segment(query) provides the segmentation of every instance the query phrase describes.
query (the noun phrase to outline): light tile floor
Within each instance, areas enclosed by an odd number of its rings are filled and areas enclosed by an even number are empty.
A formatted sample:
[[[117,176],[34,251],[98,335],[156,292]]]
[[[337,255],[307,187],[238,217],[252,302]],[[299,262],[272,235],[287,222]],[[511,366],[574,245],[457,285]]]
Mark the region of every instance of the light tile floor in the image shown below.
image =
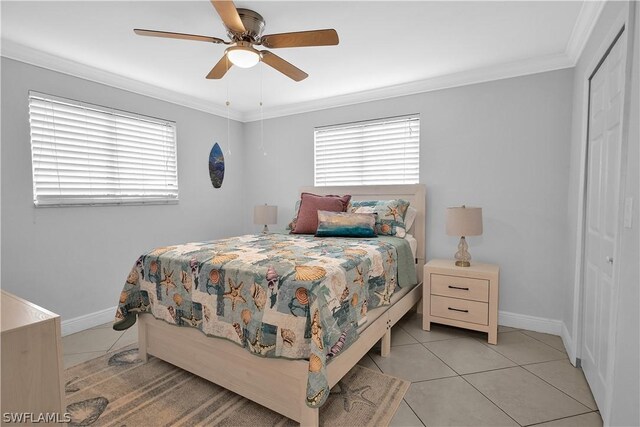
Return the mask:
[[[64,363],[65,369],[81,363],[101,356],[107,353],[137,342],[137,325],[124,331],[113,331],[111,322],[88,330],[62,337],[63,353]]]
[[[430,332],[422,331],[420,314],[412,313],[401,320],[392,330],[392,350],[389,358],[380,358],[379,347],[375,348],[359,362],[361,365],[411,381],[411,385],[390,426],[567,426],[602,427],[602,421],[582,371],[573,367],[569,362],[560,337],[500,326],[497,346],[487,344],[485,334],[434,324]],[[137,328],[133,327],[123,332],[113,331],[110,323],[63,338],[64,363],[66,368],[137,342]]]

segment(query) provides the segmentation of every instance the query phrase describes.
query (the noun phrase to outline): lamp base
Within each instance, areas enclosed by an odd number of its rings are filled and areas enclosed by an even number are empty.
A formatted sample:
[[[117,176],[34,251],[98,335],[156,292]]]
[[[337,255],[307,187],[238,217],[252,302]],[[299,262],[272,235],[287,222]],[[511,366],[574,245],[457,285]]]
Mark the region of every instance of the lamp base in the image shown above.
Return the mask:
[[[458,246],[458,250],[454,256],[456,260],[455,265],[461,267],[470,267],[471,256],[468,251],[468,246],[466,240],[463,235],[460,239]]]

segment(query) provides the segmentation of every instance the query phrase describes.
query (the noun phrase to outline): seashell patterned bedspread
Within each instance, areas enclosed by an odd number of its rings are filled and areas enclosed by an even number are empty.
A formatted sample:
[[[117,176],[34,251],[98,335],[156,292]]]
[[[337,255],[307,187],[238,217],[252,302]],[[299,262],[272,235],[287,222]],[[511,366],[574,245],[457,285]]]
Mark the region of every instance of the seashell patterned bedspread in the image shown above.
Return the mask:
[[[324,238],[302,235],[269,234],[265,235],[248,235],[226,239],[158,248],[141,256],[136,262],[128,276],[121,294],[114,325],[117,330],[126,329],[135,323],[137,313],[150,312],[155,317],[176,325],[197,328],[207,335],[229,339],[258,356],[309,359],[307,405],[313,407],[321,407],[329,393],[325,367],[328,362],[357,339],[357,327],[366,319],[367,309],[388,304],[397,284],[397,251],[393,244],[379,239]]]

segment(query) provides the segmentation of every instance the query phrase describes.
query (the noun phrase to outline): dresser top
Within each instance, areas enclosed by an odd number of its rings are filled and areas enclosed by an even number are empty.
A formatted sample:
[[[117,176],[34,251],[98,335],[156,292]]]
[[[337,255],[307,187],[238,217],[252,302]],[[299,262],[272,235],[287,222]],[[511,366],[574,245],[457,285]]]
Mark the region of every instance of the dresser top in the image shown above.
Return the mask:
[[[491,274],[495,274],[499,273],[499,267],[493,264],[489,264],[477,263],[472,261],[470,267],[460,267],[455,265],[455,260],[434,259],[428,262],[425,266],[431,268],[444,269],[448,270],[452,272],[461,273],[470,273]]]
[[[0,325],[2,333],[23,327],[32,324],[37,323],[59,317],[58,315],[21,298],[1,290],[0,295],[1,312],[0,316],[1,318]]]

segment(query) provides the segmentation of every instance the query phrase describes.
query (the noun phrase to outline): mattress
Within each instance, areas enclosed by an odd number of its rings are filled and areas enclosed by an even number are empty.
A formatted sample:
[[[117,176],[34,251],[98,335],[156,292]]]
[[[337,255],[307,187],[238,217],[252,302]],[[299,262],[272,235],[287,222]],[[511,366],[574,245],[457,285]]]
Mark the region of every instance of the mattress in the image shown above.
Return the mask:
[[[407,233],[404,238],[409,244],[411,251],[413,255],[413,258],[417,258],[417,247],[418,243],[414,236],[410,234]]]

